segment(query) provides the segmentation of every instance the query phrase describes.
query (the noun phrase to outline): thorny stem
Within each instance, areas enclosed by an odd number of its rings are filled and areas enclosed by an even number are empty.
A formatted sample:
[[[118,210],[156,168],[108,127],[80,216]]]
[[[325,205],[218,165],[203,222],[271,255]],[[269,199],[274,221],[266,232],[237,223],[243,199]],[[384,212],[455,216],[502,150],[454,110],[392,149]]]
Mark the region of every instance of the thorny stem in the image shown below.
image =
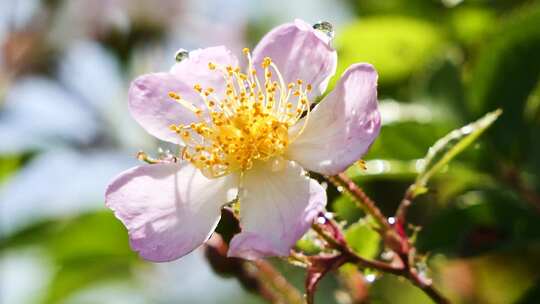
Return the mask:
[[[344,173],[326,178],[335,185],[343,187],[356,203],[376,220],[382,228],[379,232],[382,234],[386,246],[397,252],[403,265],[398,266],[394,266],[388,263],[372,260],[368,260],[361,257],[352,251],[346,242],[340,242],[331,235],[325,232],[321,227],[316,224],[313,225],[313,229],[333,248],[348,257],[349,261],[358,265],[363,268],[371,268],[403,277],[419,288],[435,302],[441,304],[445,304],[450,303],[433,285],[430,279],[422,278],[411,263],[415,249],[410,243],[406,236],[402,231],[396,231],[405,225],[406,210],[411,203],[414,195],[412,187],[408,189],[396,213],[397,225],[390,225],[380,210],[373,201],[365,194],[366,193]],[[396,237],[401,237],[398,241],[406,245],[396,246]]]
[[[380,261],[366,259],[358,255],[353,251],[345,244],[341,243],[335,239],[329,234],[324,231],[319,225],[315,224],[311,226],[316,233],[328,243],[328,245],[342,254],[346,256],[351,263],[358,264],[362,268],[371,268],[380,270],[386,272],[397,274],[401,273],[402,269]]]
[[[259,275],[259,280],[261,280],[265,283],[269,285],[270,289],[278,292],[284,302],[284,303],[299,304],[303,304],[304,302],[302,294],[283,277],[270,263],[263,260],[258,260],[252,263],[257,267]],[[276,301],[273,303],[281,303]]]
[[[331,182],[337,187],[341,187],[346,190],[348,194],[352,197],[354,201],[360,208],[364,210],[374,218],[381,227],[386,230],[392,229],[388,222],[386,218],[375,204],[363,190],[359,187],[344,173],[339,174],[334,176],[326,177]]]
[[[414,191],[413,186],[415,185],[411,185],[407,190],[400,204],[397,209],[396,213],[395,218],[398,223],[405,223],[406,221],[406,216],[408,208],[412,203],[412,201],[414,197]]]

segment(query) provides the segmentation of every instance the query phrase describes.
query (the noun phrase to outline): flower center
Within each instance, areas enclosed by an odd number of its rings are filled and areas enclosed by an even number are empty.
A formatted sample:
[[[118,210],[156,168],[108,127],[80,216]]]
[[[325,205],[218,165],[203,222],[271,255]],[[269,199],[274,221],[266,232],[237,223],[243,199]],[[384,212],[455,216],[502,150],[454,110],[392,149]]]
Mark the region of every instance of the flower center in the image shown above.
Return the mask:
[[[217,95],[213,87],[204,88],[198,84],[194,85],[194,90],[200,94],[206,107],[198,108],[174,92],[169,93],[170,97],[197,115],[200,121],[185,125],[171,125],[170,129],[178,134],[186,145],[182,152],[182,158],[192,163],[208,177],[215,178],[232,172],[249,170],[256,161],[266,161],[284,154],[288,145],[301,133],[307,123],[310,109],[307,95],[311,90],[311,84],[304,86],[302,80],[286,84],[277,67],[268,56],[261,62],[262,73],[259,77],[248,48],[243,51],[248,60],[247,72],[243,73],[239,67],[223,66],[210,62],[207,68],[223,75],[225,90],[221,97]],[[294,138],[289,139],[289,128],[306,114],[303,126]]]

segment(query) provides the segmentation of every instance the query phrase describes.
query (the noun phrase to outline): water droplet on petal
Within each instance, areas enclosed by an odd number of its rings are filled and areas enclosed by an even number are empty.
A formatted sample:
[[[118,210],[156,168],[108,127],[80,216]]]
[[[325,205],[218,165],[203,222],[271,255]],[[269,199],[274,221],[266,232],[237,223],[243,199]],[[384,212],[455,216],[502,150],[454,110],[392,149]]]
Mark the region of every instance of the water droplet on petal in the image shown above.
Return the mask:
[[[322,21],[315,23],[313,26],[313,28],[322,32],[326,34],[329,38],[333,39],[334,37],[334,32],[333,25],[330,23],[326,21]]]
[[[392,225],[395,224],[395,218],[393,217],[389,217],[388,219],[388,223]]]
[[[176,52],[175,57],[176,62],[180,62],[188,58],[189,56],[189,52],[187,50],[183,49],[180,49]]]

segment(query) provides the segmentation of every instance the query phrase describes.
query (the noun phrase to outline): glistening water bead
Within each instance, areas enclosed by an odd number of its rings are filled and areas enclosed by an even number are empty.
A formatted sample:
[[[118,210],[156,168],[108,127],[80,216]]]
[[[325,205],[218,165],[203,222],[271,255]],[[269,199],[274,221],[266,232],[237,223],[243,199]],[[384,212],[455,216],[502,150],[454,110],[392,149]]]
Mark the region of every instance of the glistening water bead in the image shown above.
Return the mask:
[[[189,57],[189,52],[187,50],[183,49],[179,49],[176,53],[175,56],[175,60],[176,62],[180,62]]]
[[[334,32],[333,25],[330,23],[326,21],[321,21],[317,23],[316,23],[312,26],[313,28],[322,32],[326,34],[329,38],[333,39],[334,37]]]

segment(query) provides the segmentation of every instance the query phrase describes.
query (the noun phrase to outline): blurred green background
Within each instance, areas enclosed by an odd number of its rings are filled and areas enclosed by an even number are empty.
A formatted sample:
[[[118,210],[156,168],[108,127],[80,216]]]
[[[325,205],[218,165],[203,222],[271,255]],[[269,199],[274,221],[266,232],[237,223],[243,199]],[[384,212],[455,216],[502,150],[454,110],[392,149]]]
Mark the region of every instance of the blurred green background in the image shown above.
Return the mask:
[[[392,215],[408,185],[414,181],[418,161],[439,137],[499,107],[505,112],[483,137],[432,180],[429,193],[416,200],[410,211],[411,230],[417,229],[415,241],[437,286],[456,303],[540,303],[540,2],[515,0],[398,0],[302,1],[90,0],[21,0],[0,2],[0,303],[262,303],[262,299],[244,290],[236,280],[213,273],[200,249],[176,262],[161,264],[145,263],[129,250],[126,231],[103,204],[103,193],[108,182],[121,171],[138,163],[134,157],[139,148],[153,154],[163,144],[153,141],[130,117],[126,107],[128,82],[139,74],[168,69],[174,62],[174,51],[223,44],[238,52],[245,46],[253,47],[263,34],[278,24],[300,18],[312,23],[322,20],[331,22],[336,30],[334,43],[339,55],[338,75],[354,62],[372,62],[379,72],[379,95],[383,124],[381,134],[366,157],[368,168],[366,172],[353,172],[355,180],[377,201],[385,214]],[[430,303],[429,299],[408,283],[393,276],[364,273],[363,292],[356,299],[345,293],[344,275],[330,275],[324,279],[317,295],[319,303]],[[328,209],[347,222],[347,238],[361,255],[375,258],[382,255],[379,237],[369,229],[363,215],[347,198],[330,188]],[[292,283],[302,288],[304,270],[278,261],[273,261]]]

